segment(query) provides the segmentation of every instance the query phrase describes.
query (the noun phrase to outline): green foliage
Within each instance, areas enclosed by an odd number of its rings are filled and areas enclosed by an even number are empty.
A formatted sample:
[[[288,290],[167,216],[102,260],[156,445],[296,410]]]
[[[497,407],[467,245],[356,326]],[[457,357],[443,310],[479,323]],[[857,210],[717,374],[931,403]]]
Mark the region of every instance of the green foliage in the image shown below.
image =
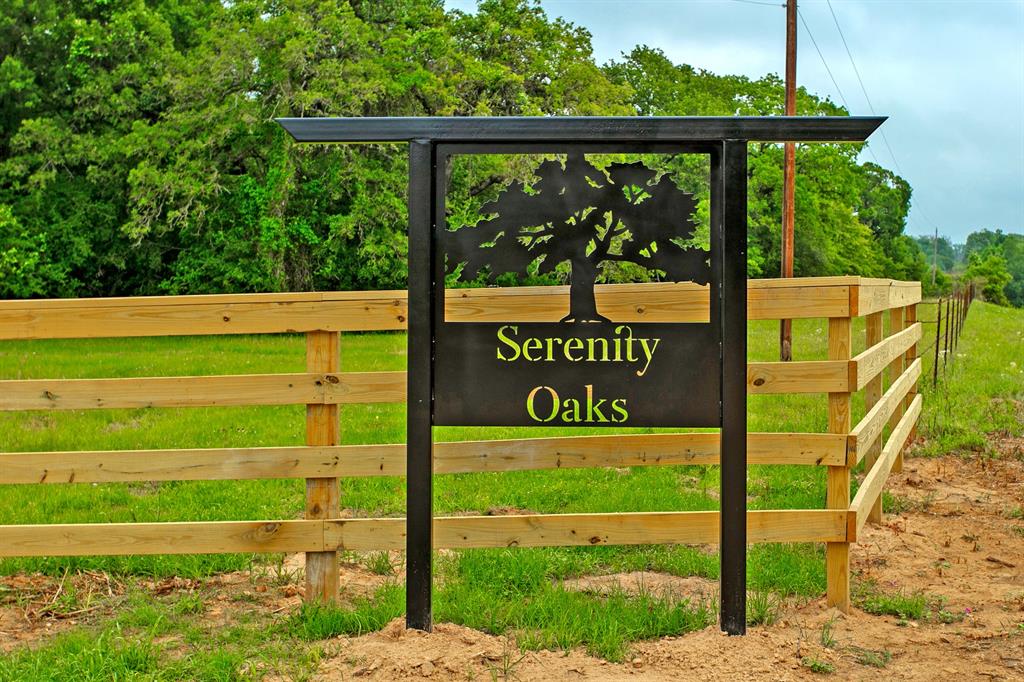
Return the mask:
[[[885,668],[892,659],[892,653],[886,649],[878,650],[874,650],[856,646],[852,646],[850,651],[854,654],[856,662],[861,665],[877,668]]]
[[[876,164],[857,164],[858,147],[851,145],[801,145],[797,151],[795,275],[802,276],[856,274],[920,280],[927,266],[913,242],[903,234],[912,190],[903,179]],[[633,91],[631,102],[638,115],[779,115],[784,112],[783,83],[773,74],[754,81],[741,76],[720,76],[685,65],[674,65],[661,51],[642,46],[605,68],[612,80],[630,86]],[[763,144],[750,146],[748,192],[749,244],[748,273],[752,276],[773,276],[780,271],[781,206],[783,151],[779,145]],[[798,115],[847,115],[843,108],[800,89],[797,98]]]
[[[406,159],[393,146],[295,146],[272,120],[280,116],[563,115],[717,115],[782,113],[783,83],[773,74],[754,80],[674,64],[656,50],[644,46],[603,67],[594,64],[588,31],[548,15],[530,0],[482,0],[474,14],[445,10],[441,0],[329,2],[325,0],[209,2],[202,0],[117,0],[83,3],[19,0],[0,9],[0,297],[65,296],[404,287],[406,276]],[[811,145],[798,149],[796,273],[803,275],[856,273],[918,279],[924,271],[917,249],[908,248],[902,231],[911,190],[903,180],[874,164],[857,165],[854,145]],[[776,144],[751,148],[749,273],[772,277],[778,270],[782,154]],[[464,196],[519,174],[513,161],[483,161],[451,178],[450,193]],[[836,104],[800,89],[797,102],[802,115],[846,115]],[[706,185],[706,168],[664,160],[679,186]],[[628,268],[610,268],[608,282],[637,276]],[[565,282],[567,268],[539,279]]]
[[[989,434],[1004,433],[1013,436],[1024,436],[1024,411],[1020,408],[1024,397],[1024,310],[1001,307],[975,300],[970,307],[956,354],[940,372],[937,389],[933,389],[931,380],[933,356],[930,352],[925,354],[922,375],[930,380],[920,382],[925,406],[920,429],[927,435],[917,452],[929,456],[950,453],[967,454],[990,451]],[[935,306],[919,306],[919,319],[935,320]],[[906,502],[897,498],[893,502]]]
[[[914,238],[930,265],[933,261],[933,256],[937,257],[938,268],[947,273],[952,272],[955,266],[960,265],[960,259],[957,252],[960,245],[954,245],[948,236],[940,236],[936,239],[930,236],[919,236]]]
[[[1005,281],[1003,292],[1008,303],[1017,307],[1024,307],[1024,234],[1004,233],[1000,230],[981,230],[972,233],[968,236],[964,249],[968,259],[974,256],[982,259],[981,269],[985,271],[980,277],[994,276],[996,281],[992,285],[992,294],[999,299],[998,282]],[[992,260],[992,256],[998,256],[1004,260],[1001,264],[998,258]],[[1008,273],[1010,280],[1005,279]],[[995,298],[990,300],[998,302]]]
[[[948,238],[916,237],[915,242],[927,261],[930,273],[936,253],[939,267],[934,286],[929,275],[924,278],[924,295],[929,296],[946,296],[952,291],[953,276],[960,276],[966,281],[975,281],[983,297],[998,304],[1024,307],[1024,234],[1005,233],[1001,230],[984,229],[970,233],[964,244],[952,244]]]
[[[156,682],[173,682],[179,680],[252,681],[275,677],[299,680],[308,680],[318,665],[322,648],[291,638],[287,629],[260,612],[235,614],[230,625],[205,618],[203,612],[192,607],[195,595],[186,595],[173,604],[167,599],[134,591],[124,598],[111,595],[109,604],[115,612],[38,643],[0,654],[0,682],[44,681],[61,682],[124,680],[144,680]]]
[[[970,252],[968,259],[968,266],[964,273],[964,277],[980,286],[983,299],[998,305],[1010,305],[1006,292],[1006,287],[1013,279],[1007,268],[1007,261],[996,247],[989,247],[981,252]]]

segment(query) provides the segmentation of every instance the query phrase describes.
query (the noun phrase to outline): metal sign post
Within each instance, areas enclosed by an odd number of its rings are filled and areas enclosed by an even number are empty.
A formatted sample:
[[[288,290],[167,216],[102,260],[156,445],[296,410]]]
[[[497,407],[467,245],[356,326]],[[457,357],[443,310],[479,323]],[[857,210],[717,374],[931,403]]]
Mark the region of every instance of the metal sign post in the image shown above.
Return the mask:
[[[746,355],[747,141],[862,142],[885,119],[856,117],[598,118],[416,118],[280,119],[280,123],[299,142],[409,142],[409,293],[407,455],[407,626],[431,629],[433,425],[713,426],[721,429],[720,559],[721,563],[721,628],[732,635],[745,633],[746,515]],[[450,322],[445,315],[445,277],[520,273],[539,262],[550,271],[560,262],[570,263],[571,281],[564,319],[557,321]],[[597,269],[607,260],[625,261],[657,271],[673,281],[692,281],[709,287],[707,317],[696,323],[618,323],[603,316],[592,292]],[[475,225],[447,225],[445,173],[452,157],[465,154],[556,154],[565,161],[547,160],[536,168],[534,184],[510,183]],[[588,154],[705,154],[710,163],[710,251],[692,245],[694,198],[640,163],[612,163],[599,170]]]

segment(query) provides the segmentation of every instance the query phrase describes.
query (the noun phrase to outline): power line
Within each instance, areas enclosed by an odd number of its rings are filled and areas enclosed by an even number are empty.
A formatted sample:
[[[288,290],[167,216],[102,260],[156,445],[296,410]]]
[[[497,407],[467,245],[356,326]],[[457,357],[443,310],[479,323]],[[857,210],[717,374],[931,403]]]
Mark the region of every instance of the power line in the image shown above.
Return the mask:
[[[852,109],[840,87],[803,14],[798,7],[798,15],[834,87],[847,111],[852,113]],[[830,1],[826,0],[831,14],[870,111],[875,115],[875,111],[846,39]],[[906,177],[897,158],[883,130],[878,129],[883,141],[901,177]],[[787,5],[763,0],[731,0],[738,3],[775,7],[783,7]],[[933,226],[938,225],[925,210],[920,201],[916,201],[915,206],[925,220]],[[864,147],[876,165],[883,166],[869,143],[865,143]],[[919,223],[908,215],[908,222],[913,222],[920,229]],[[931,233],[931,229],[925,231]]]
[[[850,111],[850,107],[847,101],[823,55],[802,13],[798,8],[798,14],[802,23],[810,38],[834,86],[847,110]]]
[[[868,104],[869,109],[874,113],[874,109],[865,87],[862,79],[854,60],[850,49],[832,6],[830,0],[826,0],[829,9],[843,44],[863,93]]]
[[[874,108],[856,64],[849,46],[830,1],[826,0],[827,5],[841,39],[860,87],[868,106],[870,112],[875,115]],[[889,152],[900,175],[904,175],[897,158],[885,135],[885,131],[880,129],[879,131],[882,137],[883,141]]]
[[[857,79],[858,83],[867,103],[869,110],[873,115],[877,115],[860,74],[849,46],[830,0],[826,0],[826,2]],[[901,177],[906,176],[883,129],[878,129],[883,141]],[[921,203],[917,202],[916,206],[926,221],[933,225],[937,225],[924,209]],[[872,153],[873,158],[878,162]]]

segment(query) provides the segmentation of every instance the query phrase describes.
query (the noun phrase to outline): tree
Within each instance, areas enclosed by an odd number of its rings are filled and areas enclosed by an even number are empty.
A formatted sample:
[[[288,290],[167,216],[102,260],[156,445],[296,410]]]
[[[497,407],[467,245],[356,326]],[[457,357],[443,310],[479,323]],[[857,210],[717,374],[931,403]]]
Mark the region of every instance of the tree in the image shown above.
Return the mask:
[[[993,231],[987,229],[972,232],[967,238],[964,248],[968,258],[977,254],[985,262],[992,253],[1000,255],[1005,260],[1005,269],[1012,278],[1007,284],[1004,291],[1009,304],[1019,307],[1024,307],[1024,234],[1006,233],[999,229]]]
[[[1014,279],[1007,269],[1007,261],[996,248],[991,247],[983,252],[971,252],[968,261],[968,266],[964,274],[964,279],[980,283],[982,296],[985,300],[996,304],[1005,306],[1010,304],[1005,292],[1005,287]]]
[[[559,264],[567,261],[571,264],[569,312],[562,322],[608,322],[597,310],[594,289],[602,263],[627,262],[664,273],[672,281],[691,280],[705,285],[710,279],[707,251],[693,246],[696,202],[693,196],[680,190],[666,173],[661,175],[640,163],[612,163],[603,173],[578,152],[561,161],[545,160],[536,170],[537,181],[530,185],[514,180],[495,200],[482,206],[481,215],[492,215],[474,226],[462,226],[446,233],[447,271],[468,282],[483,274],[491,281],[504,272],[526,275],[530,266],[539,259],[538,273],[552,273]]]

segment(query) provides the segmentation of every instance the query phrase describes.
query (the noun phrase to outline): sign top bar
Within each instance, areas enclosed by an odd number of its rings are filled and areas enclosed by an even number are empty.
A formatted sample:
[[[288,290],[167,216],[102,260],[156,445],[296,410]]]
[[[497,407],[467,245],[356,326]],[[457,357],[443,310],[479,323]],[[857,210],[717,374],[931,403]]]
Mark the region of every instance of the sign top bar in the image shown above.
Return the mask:
[[[887,117],[791,117],[777,116],[755,117],[413,117],[281,118],[276,121],[299,142],[337,143],[405,142],[419,139],[440,142],[707,142],[727,139],[766,142],[863,142],[885,121]]]

